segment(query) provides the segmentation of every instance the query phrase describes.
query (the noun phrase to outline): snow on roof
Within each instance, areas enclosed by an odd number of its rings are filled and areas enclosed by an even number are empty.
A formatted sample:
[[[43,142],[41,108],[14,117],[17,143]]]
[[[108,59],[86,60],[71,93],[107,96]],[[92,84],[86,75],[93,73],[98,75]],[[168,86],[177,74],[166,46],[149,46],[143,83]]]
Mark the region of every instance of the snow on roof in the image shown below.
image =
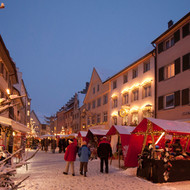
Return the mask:
[[[87,131],[79,131],[78,135],[79,137],[79,133],[81,137],[86,137],[87,133]]]
[[[90,132],[94,135],[102,135],[103,136],[107,134],[108,130],[94,129],[89,129]]]
[[[118,132],[120,134],[131,134],[131,133],[134,129],[134,127],[128,126],[123,126],[113,125],[108,132],[107,135],[111,135],[115,132],[111,129],[115,128]]]
[[[176,121],[166,120],[160,119],[150,118],[146,118],[150,121],[158,126],[162,128],[166,131],[171,131],[183,133],[190,133],[190,123]]]
[[[83,104],[84,99],[86,95],[87,94],[84,94],[78,93],[79,107],[80,108]]]

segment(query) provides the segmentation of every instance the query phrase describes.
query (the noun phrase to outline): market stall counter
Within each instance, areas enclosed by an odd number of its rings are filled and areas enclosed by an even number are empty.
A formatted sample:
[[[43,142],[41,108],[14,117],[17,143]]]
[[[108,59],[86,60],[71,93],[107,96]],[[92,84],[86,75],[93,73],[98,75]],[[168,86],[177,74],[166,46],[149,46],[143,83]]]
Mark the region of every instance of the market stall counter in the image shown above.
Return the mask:
[[[144,137],[141,155],[139,154],[137,174],[138,177],[141,177],[156,183],[172,182],[190,180],[190,171],[189,173],[190,163],[189,145],[190,139],[190,124],[181,122],[163,120],[159,119],[149,118],[145,118],[135,129],[132,133],[145,136]]]
[[[142,165],[142,167],[138,167],[137,172],[137,176],[140,177],[144,178],[155,183],[173,182],[180,181],[190,180],[190,174],[189,170],[190,166],[190,160],[176,160],[170,161],[170,162],[172,166],[169,173],[169,177],[167,181],[164,178],[164,174],[166,171],[165,164],[163,160],[148,159],[144,159]]]

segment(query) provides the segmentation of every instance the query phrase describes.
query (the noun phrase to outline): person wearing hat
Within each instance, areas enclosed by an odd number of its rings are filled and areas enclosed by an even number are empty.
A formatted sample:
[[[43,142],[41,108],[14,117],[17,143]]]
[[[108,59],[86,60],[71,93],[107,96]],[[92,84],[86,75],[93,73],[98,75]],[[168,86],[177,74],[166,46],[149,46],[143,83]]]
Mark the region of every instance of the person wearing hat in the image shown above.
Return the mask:
[[[66,166],[64,171],[63,174],[67,175],[69,170],[69,166],[71,166],[71,172],[73,176],[75,176],[74,167],[74,161],[76,160],[77,148],[77,147],[73,141],[73,139],[70,139],[68,140],[69,144],[67,147],[64,157],[64,158],[66,162]]]
[[[107,174],[109,170],[108,167],[108,158],[111,157],[112,157],[112,149],[110,144],[108,140],[107,142],[107,138],[108,137],[104,136],[102,141],[99,143],[97,151],[98,155],[98,156],[100,159],[101,160],[100,165],[100,172],[103,173],[103,167],[105,161],[105,171]]]
[[[87,142],[85,141],[83,141],[82,146],[83,147],[79,148],[78,154],[80,162],[80,174],[83,175],[83,169],[84,171],[84,177],[86,177],[87,167],[89,158],[91,154],[91,152],[89,148],[87,146]]]

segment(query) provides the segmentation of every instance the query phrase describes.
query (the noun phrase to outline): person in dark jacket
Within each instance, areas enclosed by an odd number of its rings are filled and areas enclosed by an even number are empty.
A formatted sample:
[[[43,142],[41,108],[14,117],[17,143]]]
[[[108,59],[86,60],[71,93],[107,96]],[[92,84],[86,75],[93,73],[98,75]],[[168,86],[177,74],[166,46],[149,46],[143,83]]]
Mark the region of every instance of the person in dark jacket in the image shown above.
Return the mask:
[[[52,153],[55,153],[55,148],[56,150],[57,144],[56,139],[52,139],[51,144]]]
[[[101,160],[100,165],[100,172],[104,173],[103,172],[103,167],[105,161],[105,171],[107,174],[109,170],[108,169],[108,158],[111,157],[112,157],[112,149],[110,143],[108,142],[106,137],[103,137],[103,140],[99,143],[97,151],[98,155],[98,156],[100,159]]]
[[[83,168],[84,170],[84,177],[86,177],[87,167],[89,158],[91,154],[91,152],[89,148],[88,149],[86,141],[83,141],[82,146],[83,147],[79,148],[78,154],[80,162],[80,174],[83,175]]]
[[[65,172],[64,170],[63,174],[67,175],[68,173],[69,167],[71,164],[71,172],[73,176],[75,176],[74,167],[74,161],[76,160],[77,148],[77,147],[73,141],[73,139],[71,139],[67,142],[69,142],[69,144],[67,148],[65,153],[64,158],[66,162]]]

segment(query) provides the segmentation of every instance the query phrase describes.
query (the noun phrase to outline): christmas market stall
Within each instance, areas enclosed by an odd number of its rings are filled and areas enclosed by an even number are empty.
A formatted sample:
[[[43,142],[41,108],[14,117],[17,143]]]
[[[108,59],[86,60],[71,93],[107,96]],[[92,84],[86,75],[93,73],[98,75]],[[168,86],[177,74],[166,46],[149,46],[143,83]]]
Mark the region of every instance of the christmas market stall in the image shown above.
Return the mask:
[[[98,145],[101,140],[101,138],[107,134],[108,130],[102,129],[89,129],[86,136],[89,140],[88,145],[91,151],[91,160],[95,158],[97,158],[97,149]]]
[[[83,141],[86,141],[88,144],[89,139],[86,137],[87,133],[87,131],[79,131],[78,134],[77,139],[78,137],[78,144],[81,145]]]
[[[113,158],[114,159],[118,159],[118,161],[119,167],[123,166],[125,167],[127,166],[126,162],[127,152],[128,154],[128,149],[131,137],[131,133],[134,129],[134,127],[128,126],[121,126],[113,125],[109,130],[107,134],[107,136],[111,136],[111,140],[110,143],[112,148]]]
[[[151,181],[155,183],[172,182],[179,181],[190,180],[190,174],[189,170],[190,166],[190,154],[189,150],[190,128],[190,123],[150,118],[146,118],[141,121],[141,123],[134,129],[135,130],[131,133],[137,136],[143,136],[143,143],[141,143],[141,152],[139,155],[137,174],[137,176],[144,178]]]

